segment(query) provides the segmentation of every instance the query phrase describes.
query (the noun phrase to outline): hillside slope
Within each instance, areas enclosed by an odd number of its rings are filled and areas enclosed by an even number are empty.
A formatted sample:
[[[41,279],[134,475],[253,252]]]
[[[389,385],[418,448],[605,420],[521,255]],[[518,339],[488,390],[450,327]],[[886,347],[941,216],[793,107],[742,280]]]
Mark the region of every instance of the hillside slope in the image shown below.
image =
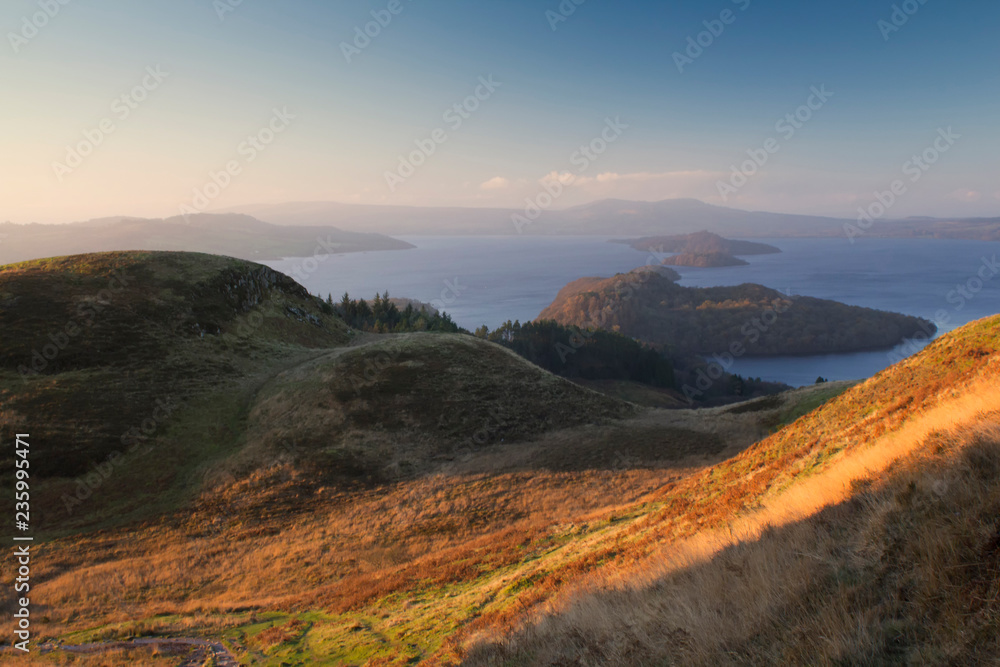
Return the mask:
[[[744,665],[797,664],[996,664],[1000,652],[1000,317],[968,325],[936,342],[922,354],[878,375],[733,459],[657,493],[658,506],[586,558],[602,560],[602,577],[591,579],[591,593],[549,607],[515,632],[473,648],[464,664]]]
[[[57,258],[0,267],[0,325],[5,333],[0,351],[0,409],[4,413],[3,438],[15,432],[31,432],[36,439],[33,479],[52,478],[48,491],[40,490],[36,527],[43,529],[67,518],[60,497],[86,495],[68,481],[95,470],[120,469],[120,479],[134,478],[133,486],[120,488],[122,500],[129,490],[156,494],[191,482],[183,474],[224,451],[233,438],[238,399],[261,369],[285,365],[348,341],[348,330],[338,318],[324,312],[323,304],[291,279],[264,266],[230,258],[184,253],[110,253]],[[161,451],[148,452],[151,445],[177,425],[187,422],[193,432],[172,435]],[[3,459],[0,474],[9,475],[14,461]],[[87,507],[95,510],[101,502],[90,500]]]
[[[800,540],[789,553],[774,544],[759,549],[767,557],[785,553],[784,560],[753,560],[753,542],[767,524],[790,526],[842,501],[850,479],[886,467],[884,451],[900,452],[1000,404],[1000,317],[942,337],[919,356],[831,399],[825,387],[797,390],[798,400],[765,399],[710,412],[647,411],[630,420],[552,432],[522,443],[497,443],[447,461],[428,475],[353,489],[329,485],[293,460],[279,458],[246,477],[235,476],[208,489],[196,506],[159,522],[49,541],[38,571],[38,596],[45,601],[45,634],[71,644],[139,636],[192,636],[221,639],[241,660],[253,664],[574,664],[648,664],[749,659],[800,664],[821,657],[806,609],[825,610],[819,619],[838,619],[837,642],[867,646],[853,618],[805,598],[778,595],[786,582],[793,593],[824,578],[796,578],[811,559]],[[970,545],[929,563],[947,565],[970,586],[981,586],[968,555],[989,547],[990,509],[989,478],[967,495],[956,495],[935,517],[955,517],[946,535],[961,536]],[[740,544],[697,584],[677,608],[657,597],[666,585],[645,584],[683,569],[735,544]],[[860,606],[888,590],[876,569],[833,570],[831,582],[854,586]],[[871,614],[869,628],[891,648],[912,640],[913,623]],[[636,593],[608,593],[572,607],[572,600],[600,582],[628,584]],[[295,385],[295,370],[261,393],[261,406]],[[831,524],[828,513],[819,516],[820,527],[835,538],[860,534]],[[788,425],[746,450],[748,431]],[[989,639],[989,607],[968,639]],[[932,522],[904,532],[918,540],[938,527]],[[791,636],[780,629],[788,622],[813,633]],[[848,476],[841,469],[857,455],[867,456]],[[990,600],[991,590],[974,588],[973,596]],[[949,655],[972,655],[966,643]]]
[[[374,338],[370,344],[338,352],[280,374],[262,389],[249,413],[247,447],[240,460],[263,462],[285,451],[293,465],[306,468],[315,479],[357,478],[382,482],[413,476],[498,443],[519,441],[548,432],[586,424],[596,425],[636,414],[635,406],[592,392],[543,370],[504,348],[467,335],[423,333]]]
[[[916,334],[936,331],[933,324],[914,317],[857,307],[809,297],[789,296],[754,283],[731,287],[698,288],[682,286],[649,272],[637,274],[621,274],[611,278],[583,278],[568,284],[539,316],[539,320],[554,320],[564,325],[613,330],[682,354],[783,355],[818,354],[888,348]]]

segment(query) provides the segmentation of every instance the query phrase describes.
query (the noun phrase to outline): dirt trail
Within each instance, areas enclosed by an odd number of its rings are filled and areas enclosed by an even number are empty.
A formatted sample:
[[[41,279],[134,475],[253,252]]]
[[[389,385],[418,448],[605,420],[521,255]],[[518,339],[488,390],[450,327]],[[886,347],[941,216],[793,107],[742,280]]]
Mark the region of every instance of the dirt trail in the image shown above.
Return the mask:
[[[41,644],[38,651],[43,654],[56,650],[77,654],[94,654],[113,650],[143,648],[154,648],[169,652],[181,653],[186,650],[191,651],[178,663],[178,667],[200,667],[211,657],[217,667],[238,667],[240,663],[234,655],[220,642],[194,638],[141,638],[128,641],[113,641],[75,645],[59,644]]]

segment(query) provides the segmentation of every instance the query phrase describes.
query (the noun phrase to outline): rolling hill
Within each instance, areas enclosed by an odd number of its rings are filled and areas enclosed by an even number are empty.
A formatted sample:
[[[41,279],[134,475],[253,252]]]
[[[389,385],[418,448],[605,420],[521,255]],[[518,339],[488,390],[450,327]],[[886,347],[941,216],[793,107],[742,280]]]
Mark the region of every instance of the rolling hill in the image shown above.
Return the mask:
[[[322,348],[346,344],[350,335],[341,321],[324,311],[323,303],[289,278],[266,267],[240,260],[188,253],[107,253],[42,260],[0,267],[0,324],[6,332],[0,362],[5,439],[16,432],[31,432],[37,437],[35,477],[52,479],[47,491],[37,489],[36,525],[56,527],[81,515],[60,499],[67,491],[73,500],[84,493],[68,481],[111,463],[121,477],[134,479],[134,486],[88,500],[88,508],[114,513],[116,502],[126,503],[129,514],[143,506],[135,500],[146,496],[155,509],[193,482],[187,476],[206,461],[225,454],[234,441],[232,410],[261,369],[292,363]],[[190,432],[177,432],[164,452],[147,451],[181,412],[188,415]],[[12,459],[2,462],[3,475],[11,472]]]
[[[928,662],[975,664],[998,656],[996,566],[1000,455],[995,432],[1000,395],[1000,317],[977,322],[939,338],[917,355],[862,383],[830,383],[707,411],[639,408],[560,380],[486,340],[444,334],[354,335],[290,278],[245,261],[177,253],[120,253],[36,262],[0,269],[0,312],[7,310],[0,405],[9,428],[33,433],[32,502],[39,515],[31,582],[38,640],[58,642],[37,664],[178,664],[187,657],[157,654],[132,639],[166,637],[216,642],[243,664],[762,664]],[[49,365],[23,379],[17,368],[80,311],[100,302],[102,309]],[[3,553],[4,621],[10,620],[12,551]],[[69,647],[90,643],[115,655],[70,657]],[[125,290],[108,285],[117,273],[129,278]],[[177,405],[165,416],[155,402],[168,398]],[[130,433],[140,446],[133,449],[120,440]]]

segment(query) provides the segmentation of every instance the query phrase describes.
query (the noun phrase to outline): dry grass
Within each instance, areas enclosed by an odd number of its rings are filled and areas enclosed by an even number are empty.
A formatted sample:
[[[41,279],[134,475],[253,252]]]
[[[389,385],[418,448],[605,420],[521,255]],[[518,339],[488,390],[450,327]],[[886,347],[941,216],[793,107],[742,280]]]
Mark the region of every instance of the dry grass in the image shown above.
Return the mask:
[[[41,634],[74,642],[152,634],[225,637],[260,664],[279,664],[306,645],[311,653],[294,660],[330,664],[451,664],[461,659],[466,648],[519,627],[539,612],[565,610],[568,597],[589,584],[703,575],[704,591],[724,593],[744,579],[747,593],[794,573],[802,605],[836,615],[811,597],[822,570],[811,570],[811,556],[782,560],[775,543],[751,531],[753,512],[770,507],[769,522],[784,522],[776,533],[804,541],[811,513],[832,506],[824,515],[849,510],[845,461],[876,451],[872,465],[888,465],[883,449],[865,446],[897,437],[902,449],[949,425],[959,403],[970,413],[1000,402],[996,392],[975,394],[998,376],[996,320],[933,344],[921,357],[857,387],[755,445],[774,425],[793,418],[811,394],[758,411],[723,409],[695,412],[642,411],[625,421],[534,430],[519,443],[495,443],[422,474],[366,485],[328,484],[299,460],[277,460],[206,492],[195,505],[151,522],[55,539],[38,545],[32,592]],[[583,623],[583,639],[560,635],[560,615],[550,621],[554,633],[536,640],[565,642],[571,652],[553,658],[573,662],[575,645],[595,652],[589,662],[642,660],[648,645],[692,645],[692,629],[657,625],[662,609],[638,596],[636,601],[630,627],[602,633]],[[734,561],[733,579],[720,578],[704,559],[730,543],[705,538],[747,519],[728,555],[764,549],[760,557]],[[725,651],[782,658],[771,644],[750,645],[752,638],[769,636],[763,626],[749,626],[759,614],[734,623]],[[476,650],[476,659],[538,662],[530,630],[498,648]],[[683,562],[682,574],[656,568],[665,551],[699,535],[707,547]],[[693,619],[730,618],[707,593],[691,600]],[[383,409],[373,399],[384,395],[394,405],[411,400],[396,387],[374,384],[367,409]],[[261,393],[261,405],[296,406],[282,386]],[[844,581],[864,593],[876,574],[862,568]],[[426,439],[430,426],[396,429],[396,437]],[[806,553],[819,556],[843,542],[841,532]],[[814,486],[810,504],[790,494],[825,479],[829,487]],[[710,659],[689,651],[684,660]],[[760,610],[785,607],[773,600]]]
[[[544,571],[560,565],[549,555],[580,536],[606,529],[609,515],[635,513],[634,506],[664,484],[697,470],[737,448],[745,448],[766,428],[759,423],[767,414],[728,415],[716,412],[647,411],[624,423],[559,430],[528,442],[486,448],[467,459],[448,462],[435,474],[374,487],[324,487],[289,463],[258,470],[247,478],[206,492],[195,509],[140,526],[61,539],[44,544],[35,562],[38,595],[35,610],[47,620],[39,629],[45,637],[71,637],[70,641],[107,641],[142,636],[216,636],[255,622],[244,609],[286,610],[324,609],[334,614],[367,614],[395,596],[403,596],[385,623],[426,611],[408,608],[406,599],[443,588],[460,593],[419,623],[470,622],[488,608],[506,609],[509,601],[499,594],[519,577],[535,577],[533,561],[547,559]]]
[[[10,664],[27,665],[42,665],[72,667],[132,667],[139,665],[146,667],[176,667],[183,653],[166,652],[156,649],[137,648],[133,649],[116,649],[90,654],[75,654],[57,650],[43,654],[36,651],[28,654],[20,654],[15,658],[10,658]]]
[[[569,609],[499,641],[473,648],[467,662],[472,665],[529,664],[575,665],[730,664],[995,664],[1000,647],[1000,420],[995,415],[970,424],[924,434],[916,450],[901,460],[863,456],[831,474],[822,484],[808,483],[787,498],[793,510],[769,512],[753,539],[735,539],[708,562],[676,554],[661,577],[648,577],[646,586],[622,585],[578,599]],[[889,472],[853,483],[848,499],[829,504],[836,485],[884,462]],[[969,414],[937,415],[945,424],[960,421]],[[823,508],[806,519],[788,520],[808,512],[810,506]]]

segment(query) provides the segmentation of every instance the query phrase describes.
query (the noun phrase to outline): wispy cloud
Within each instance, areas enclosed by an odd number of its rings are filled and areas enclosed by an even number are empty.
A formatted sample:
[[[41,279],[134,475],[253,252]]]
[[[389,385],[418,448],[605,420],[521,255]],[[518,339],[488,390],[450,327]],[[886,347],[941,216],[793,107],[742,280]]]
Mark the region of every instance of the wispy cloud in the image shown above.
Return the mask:
[[[628,173],[606,172],[591,176],[576,176],[568,172],[551,172],[541,179],[542,183],[556,180],[588,199],[597,198],[619,198],[643,200],[658,200],[672,198],[689,198],[709,199],[714,193],[713,184],[719,177],[720,173],[703,170],[690,170],[667,172],[638,172]]]
[[[964,202],[974,202],[979,201],[982,197],[982,193],[976,190],[966,189],[960,189],[949,193],[948,199]]]
[[[510,180],[501,176],[498,176],[486,181],[479,186],[481,190],[505,190],[511,187],[511,183]]]

